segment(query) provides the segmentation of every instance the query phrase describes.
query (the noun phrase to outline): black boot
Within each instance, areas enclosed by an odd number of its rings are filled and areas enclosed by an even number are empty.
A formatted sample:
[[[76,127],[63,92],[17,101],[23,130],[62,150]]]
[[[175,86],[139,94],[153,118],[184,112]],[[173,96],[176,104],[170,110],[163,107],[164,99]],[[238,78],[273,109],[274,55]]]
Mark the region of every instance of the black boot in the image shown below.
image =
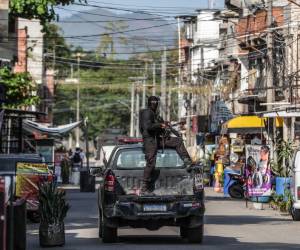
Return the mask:
[[[154,195],[150,189],[150,182],[148,181],[143,181],[143,183],[141,191],[141,195],[144,196]]]
[[[160,174],[160,170],[158,169],[154,169],[151,174],[151,180],[150,180],[148,188],[150,192],[153,192],[155,189],[155,184],[157,180],[158,179]]]

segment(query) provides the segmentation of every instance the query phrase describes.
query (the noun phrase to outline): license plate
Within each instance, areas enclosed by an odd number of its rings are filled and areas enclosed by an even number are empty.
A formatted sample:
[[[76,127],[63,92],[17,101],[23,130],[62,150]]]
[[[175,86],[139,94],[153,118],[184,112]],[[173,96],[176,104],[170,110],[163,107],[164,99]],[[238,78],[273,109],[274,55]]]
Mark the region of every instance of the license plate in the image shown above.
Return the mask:
[[[165,205],[154,205],[150,204],[152,205],[144,205],[143,207],[143,211],[146,212],[163,212],[167,211],[167,206]]]
[[[196,173],[194,179],[195,177],[195,188],[198,189],[203,189],[204,184],[203,183],[203,174]]]

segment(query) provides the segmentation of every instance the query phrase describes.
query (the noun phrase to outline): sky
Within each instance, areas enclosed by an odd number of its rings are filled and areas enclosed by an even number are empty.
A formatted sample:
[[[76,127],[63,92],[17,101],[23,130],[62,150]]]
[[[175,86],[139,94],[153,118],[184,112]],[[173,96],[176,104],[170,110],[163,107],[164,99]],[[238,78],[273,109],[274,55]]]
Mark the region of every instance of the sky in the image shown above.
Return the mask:
[[[160,11],[170,12],[175,15],[178,14],[191,14],[194,10],[202,8],[208,8],[208,0],[87,0],[88,4],[106,6],[119,8],[148,10],[153,12]],[[59,14],[62,19],[70,15],[70,12],[57,9],[57,13]],[[224,0],[210,0],[214,2],[216,8],[222,8],[224,4]],[[67,7],[63,7],[78,10],[86,10],[90,7],[80,6],[75,6],[74,5]]]

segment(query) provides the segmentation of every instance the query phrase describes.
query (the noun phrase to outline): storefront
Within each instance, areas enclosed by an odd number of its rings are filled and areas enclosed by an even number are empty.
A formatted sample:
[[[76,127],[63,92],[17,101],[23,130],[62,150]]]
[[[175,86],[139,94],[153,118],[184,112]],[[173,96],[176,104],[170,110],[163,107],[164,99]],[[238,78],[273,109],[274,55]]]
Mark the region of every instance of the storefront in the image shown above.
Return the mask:
[[[228,144],[228,156],[233,153],[237,154],[239,156],[243,156],[245,153],[245,145],[263,145],[267,144],[267,136],[269,135],[268,126],[268,118],[255,116],[240,116],[230,120],[226,122],[222,125],[221,134],[221,138],[227,138]],[[278,117],[276,119],[276,127],[281,131],[283,124],[283,119]]]
[[[268,152],[272,152],[271,145],[268,145],[268,118],[266,118],[255,116],[240,116],[229,120],[222,125],[221,134],[217,141],[216,149],[216,161],[215,165],[218,166],[222,165],[223,172],[219,174],[219,179],[224,177],[224,193],[227,194],[228,178],[227,173],[235,172],[236,173],[245,174],[245,167],[247,160],[250,156],[258,161],[259,153],[262,145],[267,145],[271,150]],[[284,121],[280,118],[276,118],[276,126],[280,131]],[[218,171],[220,172],[220,166]]]

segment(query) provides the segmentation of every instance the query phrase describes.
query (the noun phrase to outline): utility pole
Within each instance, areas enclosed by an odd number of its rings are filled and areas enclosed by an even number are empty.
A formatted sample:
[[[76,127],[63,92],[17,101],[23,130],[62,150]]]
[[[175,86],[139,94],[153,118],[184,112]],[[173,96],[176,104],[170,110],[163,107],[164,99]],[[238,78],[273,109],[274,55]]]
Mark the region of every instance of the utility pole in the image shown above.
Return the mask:
[[[167,108],[167,121],[171,121],[171,96],[172,94],[171,92],[172,88],[171,90],[171,85],[169,85],[168,89]]]
[[[85,131],[85,135],[86,151],[86,165],[88,172],[89,170],[89,144],[88,129],[88,117],[86,117],[84,121]]]
[[[200,106],[199,108],[200,110],[197,109],[197,113],[198,112],[200,111],[200,115],[206,115],[205,105],[206,101],[205,99],[207,98],[208,100],[208,96],[203,96],[203,94],[198,95],[200,96],[199,100],[200,104],[199,106]],[[201,87],[205,86],[204,85],[204,77],[203,79],[204,73],[204,49],[202,45],[201,48]],[[202,104],[201,101],[201,100],[203,100]],[[203,97],[205,98],[202,98]]]
[[[146,108],[146,81],[145,78],[142,82],[143,87],[142,102],[142,108]]]
[[[53,57],[52,66],[54,74],[55,74],[55,70],[56,56],[56,45],[54,42],[53,51]]]
[[[268,29],[267,38],[267,60],[266,81],[266,88],[267,86],[266,95],[267,103],[273,103],[273,36],[271,28],[270,30],[272,23],[272,12],[273,2],[274,1],[270,0],[268,1],[267,20],[267,25]],[[274,123],[273,119],[268,118],[268,138],[269,142],[267,142],[273,146],[274,146],[271,139],[271,135],[275,136],[274,131]],[[271,111],[273,106],[269,105],[267,107],[267,111]]]
[[[267,22],[267,27],[269,28],[267,36],[267,73],[266,77],[267,97],[267,103],[273,103],[274,90],[273,89],[273,36],[271,28],[273,15],[272,14],[273,0],[269,0],[268,3]],[[272,106],[268,105],[266,110],[270,111],[272,110]]]
[[[152,67],[153,71],[153,82],[152,95],[155,96],[156,94],[156,65],[154,61],[153,63],[153,69]]]
[[[139,89],[142,82],[143,92],[143,98],[146,97],[146,89],[145,81],[148,80],[144,77],[129,77],[129,81],[130,80],[134,82],[132,85],[131,92],[131,119],[130,132],[130,136],[134,136],[139,137],[140,132],[139,131],[139,121],[140,101],[140,96]]]
[[[130,116],[131,114],[130,125],[130,137],[134,137],[134,110],[135,88],[135,83],[132,83],[131,90],[131,112]]]
[[[165,121],[166,117],[166,103],[167,105],[166,98],[166,68],[167,64],[166,47],[164,47],[164,50],[162,55],[161,64],[161,111],[162,117]]]
[[[149,62],[145,61],[145,68],[144,79],[142,80],[143,82],[143,88],[142,103],[142,108],[146,108],[146,81],[148,77],[148,63]]]
[[[73,141],[72,134],[70,131],[69,136],[69,141],[68,139],[69,149],[73,148],[72,147]],[[69,122],[70,123],[72,123],[72,119],[70,117]]]
[[[183,103],[182,104],[183,96],[181,92],[181,47],[181,30],[180,23],[180,19],[178,16],[177,20],[178,28],[178,122],[181,118],[181,114]]]
[[[140,104],[140,100],[139,91],[136,91],[136,128],[135,126],[136,131],[135,136],[138,137],[139,137],[140,132],[139,129],[139,118]]]
[[[77,53],[77,76],[78,80],[77,85],[77,96],[76,107],[77,105],[76,112],[76,121],[79,122],[80,118],[80,60],[81,54],[79,53]],[[76,132],[76,147],[79,147],[80,135],[80,131],[78,126],[77,125]]]

